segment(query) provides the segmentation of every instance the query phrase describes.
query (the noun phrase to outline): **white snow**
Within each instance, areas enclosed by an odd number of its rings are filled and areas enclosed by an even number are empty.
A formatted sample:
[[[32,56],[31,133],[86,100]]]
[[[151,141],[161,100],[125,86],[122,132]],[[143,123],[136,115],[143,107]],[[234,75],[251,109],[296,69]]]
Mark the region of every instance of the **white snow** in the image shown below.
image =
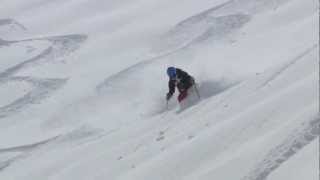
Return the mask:
[[[316,180],[319,176],[319,83],[319,2],[314,0],[186,0],[182,1],[162,0],[117,0],[101,1],[76,0],[62,1],[29,0],[22,2],[18,0],[2,0],[0,9],[0,179],[13,180],[71,180],[117,179],[132,180],[150,179],[157,180],[203,180],[208,179],[263,180],[303,179]],[[174,96],[166,107],[165,95],[168,90],[165,70],[169,66],[176,66],[185,70],[195,77],[202,99],[181,112]]]
[[[293,180],[308,179],[318,179],[319,172],[318,171],[319,168],[313,168],[315,167],[319,167],[319,150],[318,152],[319,147],[319,143],[318,139],[317,139],[305,147],[302,151],[298,153],[282,166],[278,169],[272,174],[271,175],[269,179],[271,180],[276,179],[289,179]]]
[[[0,93],[2,96],[1,102],[0,106],[4,106],[11,103],[18,98],[25,95],[27,92],[31,90],[31,87],[26,83],[22,83],[18,81],[19,82],[9,82],[0,86]]]

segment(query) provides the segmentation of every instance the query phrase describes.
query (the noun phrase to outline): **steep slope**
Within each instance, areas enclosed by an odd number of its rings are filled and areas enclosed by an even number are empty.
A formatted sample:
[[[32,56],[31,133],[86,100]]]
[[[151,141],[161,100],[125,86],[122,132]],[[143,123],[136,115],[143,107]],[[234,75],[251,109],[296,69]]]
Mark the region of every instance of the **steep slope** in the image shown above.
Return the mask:
[[[312,159],[317,143],[319,122],[318,111],[318,50],[318,3],[314,1],[286,0],[241,0],[237,1],[207,0],[177,2],[149,0],[121,1],[107,1],[99,4],[95,1],[50,1],[32,0],[22,3],[15,0],[5,2],[0,14],[10,18],[11,26],[17,26],[16,30],[7,35],[8,22],[0,25],[0,49],[1,53],[0,72],[0,179],[60,179],[160,179],[238,179],[242,180],[281,179],[290,171],[298,169],[300,161],[309,166],[300,172],[301,177],[315,177],[306,174],[318,170],[315,162],[304,162],[304,158]],[[164,72],[168,65],[181,66],[197,78],[202,98],[198,103],[181,112],[175,100],[171,100],[167,110],[164,98],[167,88],[167,79]]]
[[[31,177],[35,179],[46,177],[53,179],[94,179],[109,178],[114,179],[119,176],[123,179],[207,179],[222,177],[234,179],[260,179],[266,176],[310,142],[317,136],[319,121],[317,115],[318,103],[315,97],[318,92],[316,88],[318,69],[313,69],[317,63],[317,45],[304,53],[300,58],[294,59],[284,66],[265,73],[232,88],[221,94],[204,101],[180,114],[176,114],[174,110],[147,120],[138,120],[131,124],[126,124],[121,128],[111,131],[96,139],[82,140],[75,139],[83,133],[74,135],[73,143],[69,144],[72,137],[61,137],[31,152],[18,163],[14,163],[2,173],[3,177],[14,177],[15,179]],[[26,166],[30,162],[34,162],[32,166]],[[302,77],[298,82],[296,77]],[[11,171],[18,172],[14,175]]]

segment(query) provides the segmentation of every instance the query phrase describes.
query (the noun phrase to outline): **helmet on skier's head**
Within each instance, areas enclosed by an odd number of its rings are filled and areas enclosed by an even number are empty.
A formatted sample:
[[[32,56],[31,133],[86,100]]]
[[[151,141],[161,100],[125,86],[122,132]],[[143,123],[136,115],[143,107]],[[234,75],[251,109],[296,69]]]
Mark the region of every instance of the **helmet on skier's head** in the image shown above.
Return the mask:
[[[168,67],[167,70],[167,75],[171,78],[175,78],[176,76],[176,68],[172,67]]]

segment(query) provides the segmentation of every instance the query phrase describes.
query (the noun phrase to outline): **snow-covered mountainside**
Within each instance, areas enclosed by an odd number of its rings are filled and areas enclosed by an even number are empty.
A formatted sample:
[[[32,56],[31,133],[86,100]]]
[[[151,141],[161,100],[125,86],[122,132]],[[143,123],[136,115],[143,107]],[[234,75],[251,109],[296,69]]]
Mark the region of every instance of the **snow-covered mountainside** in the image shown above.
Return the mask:
[[[188,0],[181,1],[163,0],[110,0],[106,1],[90,0],[29,0],[24,2],[17,0],[2,0],[0,8],[0,179],[7,180],[159,180],[281,180],[285,179],[298,180],[304,179],[315,180],[319,178],[319,43],[319,2],[315,0]],[[167,66],[175,66],[185,70],[195,77],[202,100],[181,111],[175,97],[170,100],[167,109],[165,97],[168,90]]]

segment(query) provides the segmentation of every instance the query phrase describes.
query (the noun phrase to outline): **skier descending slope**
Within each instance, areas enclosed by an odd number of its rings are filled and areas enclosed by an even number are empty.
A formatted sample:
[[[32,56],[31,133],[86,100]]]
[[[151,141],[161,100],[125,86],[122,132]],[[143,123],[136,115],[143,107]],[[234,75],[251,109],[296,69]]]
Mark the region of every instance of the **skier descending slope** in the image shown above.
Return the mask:
[[[198,96],[198,100],[200,97],[197,89],[196,86],[194,78],[191,76],[186,72],[178,68],[172,67],[168,67],[167,70],[167,75],[169,76],[169,80],[168,84],[169,88],[169,92],[167,93],[166,98],[167,101],[171,98],[175,91],[176,86],[179,91],[178,100],[182,109],[186,108],[192,102],[194,102],[194,100],[190,101],[192,99],[189,99],[188,95],[193,93],[193,90],[195,90]],[[188,103],[186,100],[188,96]]]

